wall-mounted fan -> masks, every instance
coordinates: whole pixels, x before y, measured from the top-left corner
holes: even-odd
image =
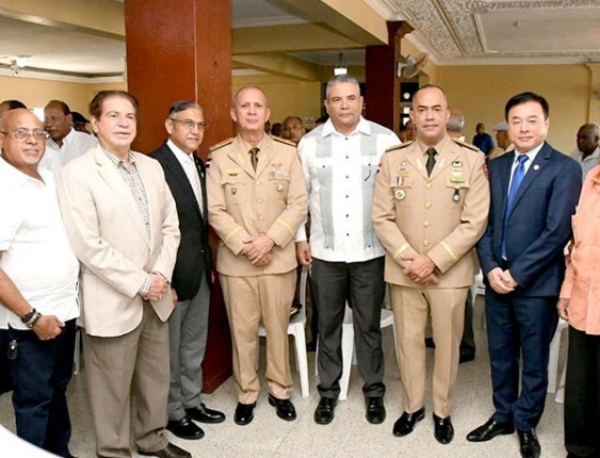
[[[398,62],[396,72],[398,77],[404,76],[406,78],[410,78],[414,77],[419,74],[428,62],[428,57],[427,53],[421,53],[414,57],[408,56],[405,62]]]

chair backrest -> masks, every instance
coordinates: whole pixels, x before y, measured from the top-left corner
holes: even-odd
[[[290,324],[295,323],[301,322],[305,327],[306,321],[307,285],[309,273],[309,266],[303,266],[300,278],[299,289],[299,301],[301,305],[299,312],[290,319]]]

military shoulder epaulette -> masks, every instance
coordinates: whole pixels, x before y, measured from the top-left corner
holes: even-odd
[[[402,149],[408,146],[414,142],[415,141],[410,141],[402,144],[398,144],[388,148],[385,152],[390,152],[395,150]]]
[[[271,138],[275,141],[294,147],[298,146],[293,142],[289,140],[276,136],[272,136]]]
[[[210,147],[209,146],[209,151],[212,152],[213,152],[219,149],[232,143],[235,137],[231,137],[231,138],[225,140]]]
[[[478,152],[480,151],[477,147],[471,144],[457,140],[458,139],[453,139],[453,141],[459,145],[471,150]]]

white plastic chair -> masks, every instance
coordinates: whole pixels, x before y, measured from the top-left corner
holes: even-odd
[[[486,289],[483,280],[483,274],[480,269],[479,272],[475,275],[473,283],[470,288],[470,292],[472,303],[473,309],[476,304],[476,299],[479,294],[485,298],[485,293]],[[484,307],[483,326],[484,331],[487,327],[486,325],[485,314],[485,309]]]
[[[308,362],[307,356],[305,332],[306,318],[306,294],[308,274],[308,268],[304,267],[301,274],[299,291],[300,295],[300,302],[302,306],[299,312],[291,318],[288,328],[288,335],[294,335],[294,340],[297,369],[300,375],[302,397],[309,397],[309,391]],[[258,337],[266,337],[268,333],[261,322],[258,332]],[[258,350],[257,352],[257,366],[258,364]]]
[[[563,331],[568,330],[568,322],[560,318],[550,346],[550,353],[548,371],[548,393],[556,393],[557,389],[558,369],[561,339]],[[563,371],[563,378],[566,371],[566,362]],[[564,379],[561,382],[562,387],[564,387]]]
[[[342,375],[339,382],[340,386],[340,392],[338,400],[342,401],[347,399],[351,369],[353,364],[357,364],[354,349],[354,340],[353,313],[351,308],[346,303],[344,318],[342,328]],[[393,326],[394,340],[394,349],[396,349],[396,336],[393,312],[387,309],[383,309],[381,315],[380,327],[384,328],[389,326]],[[318,345],[315,354],[315,361],[318,361]],[[315,363],[315,375],[318,375],[318,365]]]

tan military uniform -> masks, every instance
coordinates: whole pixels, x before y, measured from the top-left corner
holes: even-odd
[[[489,185],[484,172],[485,156],[473,146],[454,141],[448,135],[435,147],[437,153],[435,166],[429,178],[426,170],[427,148],[418,141],[392,149],[385,153],[377,179],[373,205],[373,220],[376,234],[386,249],[385,280],[391,284],[391,294],[398,337],[397,342],[405,410],[412,413],[424,406],[425,368],[425,351],[424,340],[428,314],[430,308],[436,346],[434,376],[434,413],[443,418],[450,414],[459,356],[459,346],[464,324],[464,306],[468,290],[478,269],[474,246],[485,230],[489,208]],[[425,286],[414,282],[402,272],[411,263],[402,257],[414,252],[427,255],[435,263],[439,284]]]
[[[261,140],[257,170],[252,169],[249,152],[251,147],[238,136],[211,148],[213,158],[207,176],[209,222],[221,240],[218,247],[216,268],[219,273],[232,333],[234,374],[238,385],[239,403],[250,404],[257,400],[260,387],[255,368],[258,326],[262,321],[267,333],[267,377],[270,393],[281,399],[289,398],[292,388],[289,360],[287,331],[291,305],[294,293],[297,262],[295,252],[294,235],[300,224],[305,220],[307,212],[307,197],[302,169],[293,144],[285,140],[267,136]],[[246,238],[266,233],[275,243],[272,262],[264,267],[256,267],[241,253]]]

